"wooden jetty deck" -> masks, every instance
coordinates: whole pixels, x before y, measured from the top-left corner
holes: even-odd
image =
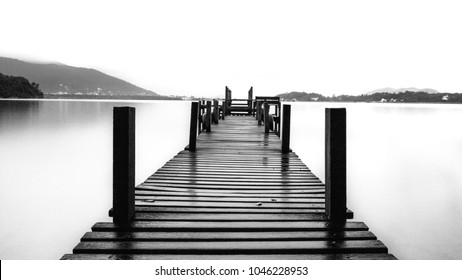
[[[388,252],[387,248],[368,228],[363,222],[345,221],[339,225],[333,222],[326,213],[326,187],[292,151],[281,153],[281,139],[275,134],[265,132],[266,126],[260,125],[252,115],[240,116],[228,116],[223,104],[223,116],[210,132],[201,133],[197,138],[195,146],[180,152],[134,190],[135,199],[133,216],[128,223],[108,222],[98,222],[82,238],[71,254],[63,255],[63,259],[253,259],[395,259]],[[347,210],[344,218],[352,219],[353,213]]]

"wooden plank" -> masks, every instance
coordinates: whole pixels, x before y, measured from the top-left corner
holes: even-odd
[[[274,213],[297,214],[323,214],[325,213],[324,209],[314,208],[230,208],[208,207],[196,207],[164,206],[135,206],[136,213],[169,213],[173,212],[180,213],[224,213],[222,214],[231,213],[243,213],[252,214],[256,213],[269,214]]]
[[[139,200],[135,200],[135,206],[173,206],[196,207],[209,207],[232,208],[311,208],[324,209],[326,205],[322,202],[311,203],[283,203],[267,201],[257,202],[222,202],[192,201],[153,201],[145,200],[141,201]]]
[[[234,168],[203,168],[185,167],[180,168],[170,167],[166,166],[159,169],[159,171],[169,171],[190,172],[198,172],[203,171],[201,172],[220,173],[234,173],[238,172],[242,174],[246,173],[249,174],[255,173],[262,174],[282,174],[280,175],[287,174],[306,174],[310,172],[310,170],[293,168],[276,168],[256,169]]]
[[[226,197],[194,196],[164,196],[145,195],[141,196],[136,196],[135,199],[141,202],[148,201],[146,202],[172,201],[185,201],[197,203],[198,202],[224,202],[228,203],[235,202],[265,203],[284,203],[291,204],[298,203],[296,204],[305,203],[320,203],[324,204],[324,197],[318,198],[287,198],[253,197]]]
[[[202,170],[178,171],[180,170],[159,169],[150,177],[157,176],[179,176],[177,177],[186,176],[196,176],[209,177],[232,178],[245,178],[249,177],[256,178],[284,178],[288,177],[295,178],[308,178],[312,177],[317,178],[313,173],[309,172],[303,172],[299,171],[291,172],[287,171],[281,172],[246,172],[245,170],[232,172],[227,172]]]
[[[187,179],[183,178],[173,179],[165,179],[157,178],[155,179],[149,179],[144,182],[147,184],[187,184],[202,185],[225,186],[305,186],[320,185],[324,185],[319,179],[315,178],[295,181],[296,180],[277,181],[279,182],[271,181],[266,181],[262,182],[257,180],[212,180]]]
[[[377,240],[348,240],[339,242],[313,241],[265,241],[215,242],[211,241],[207,242],[202,241],[192,242],[183,242],[179,241],[175,242],[140,242],[136,241],[128,242],[119,241],[107,242],[81,242],[73,249],[73,253],[111,253],[115,254],[120,253],[137,254],[141,253],[148,254],[182,253],[203,254],[211,253],[218,254],[247,254],[308,253],[328,254],[329,253],[387,253],[388,251],[384,244]]]
[[[319,179],[311,173],[303,174],[284,174],[280,173],[272,174],[261,175],[247,174],[241,174],[237,173],[233,174],[223,174],[219,172],[210,174],[209,172],[198,172],[190,173],[186,172],[182,173],[177,173],[173,171],[169,172],[157,172],[149,177],[149,179],[164,178],[188,178],[211,179],[222,180],[226,179],[237,180],[258,180],[262,181],[269,180],[285,180],[289,179],[298,180],[310,179],[314,178]]]
[[[288,193],[277,193],[273,194],[263,193],[230,193],[216,192],[212,193],[208,192],[183,192],[161,191],[155,191],[151,190],[149,191],[141,190],[137,189],[135,192],[136,196],[166,196],[171,197],[175,196],[194,197],[216,197],[225,198],[229,197],[240,198],[265,198],[288,199],[292,198],[296,199],[301,198],[324,198],[324,193],[294,193],[296,194]]]
[[[179,221],[233,221],[237,222],[242,221],[254,221],[258,222],[265,221],[327,221],[327,216],[324,214],[286,214],[282,213],[270,214],[249,214],[227,213],[200,213],[202,214],[194,213],[182,213],[172,212],[170,213],[135,213],[134,220],[139,221]]]
[[[376,236],[369,231],[316,231],[312,232],[300,231],[264,231],[262,232],[88,232],[82,237],[81,241],[160,241],[164,240],[169,241],[206,241],[210,240],[219,241],[283,241],[285,240],[290,241],[312,241],[331,240],[335,241],[352,240],[377,240]]]
[[[188,177],[170,176],[152,176],[145,182],[163,182],[161,183],[173,182],[180,183],[178,182],[189,183],[200,183],[211,182],[220,184],[221,183],[246,183],[271,185],[272,184],[281,184],[288,185],[292,184],[315,183],[313,182],[320,183],[322,182],[316,177],[304,178],[289,178],[291,177],[281,178],[268,179],[260,178],[252,178],[251,176],[242,178],[232,178],[206,177],[192,176]]]
[[[195,189],[202,189],[225,190],[258,190],[263,192],[267,192],[269,190],[276,190],[280,192],[282,191],[299,190],[316,189],[320,189],[324,190],[324,185],[320,184],[311,184],[284,186],[285,185],[273,186],[256,186],[248,184],[239,186],[240,185],[212,185],[200,184],[202,185],[194,184],[173,184],[151,183],[143,183],[141,187],[148,190],[150,186],[152,190],[153,189],[161,190],[163,188],[183,188],[192,190]]]
[[[154,222],[150,221],[133,221],[129,229],[125,229],[125,231],[160,231],[164,230],[173,231],[266,231],[270,230],[277,231],[295,231],[299,230],[312,231],[319,231],[328,230],[331,226],[330,222],[320,221],[308,221],[286,222],[201,222],[173,221],[158,221]],[[111,231],[123,229],[111,222],[99,222],[92,227],[92,231]],[[368,230],[368,228],[363,222],[346,222],[342,230],[348,231],[351,230]]]
[[[261,189],[222,189],[200,188],[166,187],[161,187],[149,185],[139,185],[136,189],[137,192],[138,190],[145,191],[163,191],[188,193],[192,194],[200,192],[203,193],[211,193],[218,194],[216,193],[231,194],[260,194],[262,193]],[[324,194],[324,187],[318,187],[314,188],[310,187],[308,188],[302,188],[292,189],[288,188],[280,189],[265,189],[264,192],[269,195],[292,194],[307,194],[320,193]]]
[[[61,260],[397,260],[393,255],[384,253],[348,254],[341,254],[335,253],[333,254],[257,254],[253,255],[237,254],[232,255],[226,254],[214,255],[200,254],[202,255],[184,254],[67,254],[63,256]]]

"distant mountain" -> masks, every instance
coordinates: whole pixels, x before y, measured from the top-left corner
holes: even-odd
[[[0,98],[43,98],[43,94],[38,88],[38,84],[34,83],[31,84],[28,80],[23,77],[19,77],[7,76],[0,73]]]
[[[366,94],[383,93],[394,93],[413,92],[418,92],[435,93],[439,93],[438,91],[430,88],[419,89],[414,87],[406,88],[394,88],[386,87],[388,88],[383,88],[374,90],[366,93]]]
[[[162,97],[154,92],[139,87],[122,80],[93,69],[81,68],[55,63],[51,64],[26,62],[15,59],[0,57],[0,72],[7,75],[20,76],[24,77],[30,81],[39,84],[39,88],[46,94],[57,95],[84,95],[107,96],[143,96]]]

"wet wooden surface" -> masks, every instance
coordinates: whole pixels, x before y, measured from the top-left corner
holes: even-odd
[[[64,255],[62,259],[395,259],[363,222],[348,221],[343,228],[333,228],[326,218],[324,198],[325,192],[324,185],[294,153],[281,154],[281,142],[274,133],[264,134],[264,125],[258,126],[255,118],[248,116],[231,116],[212,126],[212,132],[203,133],[197,138],[196,152],[182,151],[135,189],[135,217],[129,228],[122,228],[110,222],[101,222],[94,225],[91,232],[86,232],[72,254]],[[352,213],[348,212],[347,216],[352,219]]]

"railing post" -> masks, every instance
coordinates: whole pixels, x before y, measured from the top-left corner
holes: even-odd
[[[222,120],[225,120],[226,110],[226,101],[222,101],[221,109],[222,113],[221,118],[222,116]]]
[[[265,129],[265,133],[269,133],[269,127],[270,129],[269,120],[269,106],[268,102],[264,102],[264,121]]]
[[[325,205],[328,218],[334,226],[341,226],[345,224],[346,220],[346,134],[346,108],[326,108],[325,113],[325,160],[326,188]]]
[[[253,87],[251,87],[248,93],[248,102],[247,100],[248,108],[248,115],[252,115],[252,107],[253,91]]]
[[[281,148],[281,152],[284,153],[289,153],[290,151],[290,125],[291,119],[290,121],[291,115],[291,105],[286,104],[284,105],[283,106],[282,127],[282,137],[281,142],[282,140]],[[281,123],[281,118],[280,121]]]
[[[225,88],[225,99],[224,103],[227,105],[223,108],[225,109],[224,114],[225,115],[227,115],[227,108],[229,96],[229,90],[227,86]]]
[[[206,122],[205,120],[206,126],[206,132],[210,132],[211,131],[212,115],[211,108],[211,104],[212,102],[210,100],[206,102]]]
[[[257,106],[256,110],[257,114],[256,118],[258,122],[258,125],[261,125],[262,120],[261,119],[261,102],[259,101],[255,102],[257,103],[256,107]]]
[[[232,99],[232,92],[228,87],[228,93],[227,108],[227,115],[231,115]]]
[[[214,99],[213,102],[213,108],[214,106],[213,113],[213,121],[215,124],[219,124],[219,109],[218,100]]]
[[[129,226],[135,212],[135,107],[115,107],[113,111],[113,221],[120,226],[125,227]]]
[[[194,152],[196,151],[196,140],[197,136],[198,122],[199,108],[200,104],[197,102],[192,102],[191,105],[191,114],[189,143],[189,151]]]

